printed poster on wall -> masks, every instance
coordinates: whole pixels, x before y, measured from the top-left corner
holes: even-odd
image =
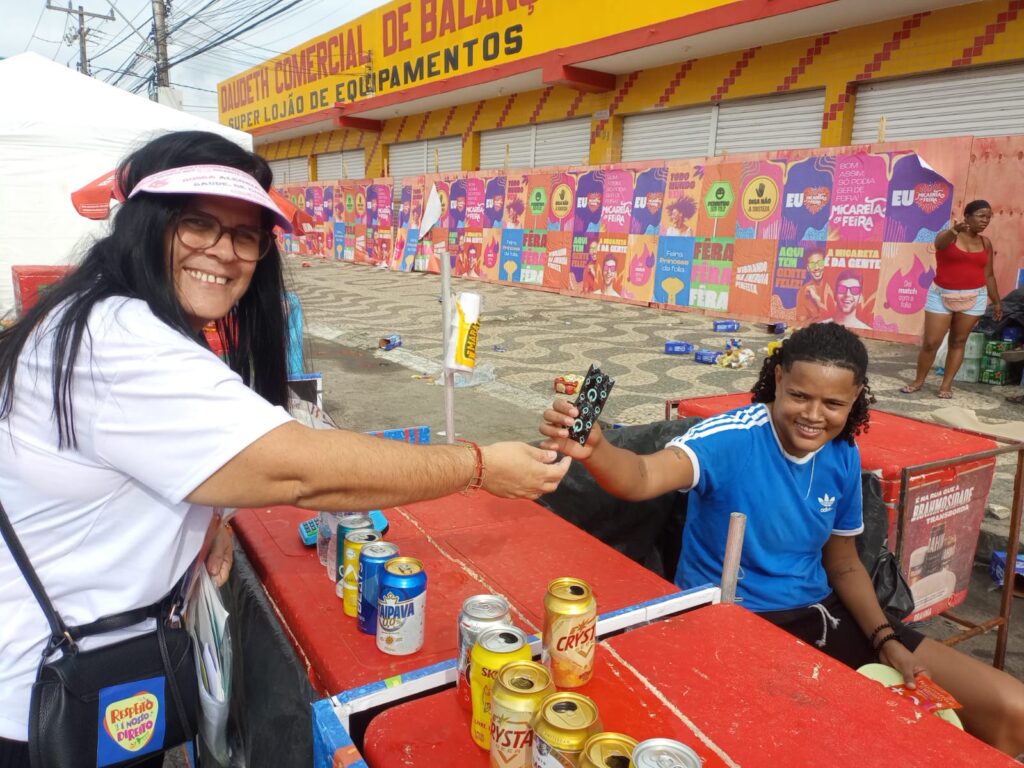
[[[485,187],[485,195],[483,217],[483,229],[501,228],[503,224],[506,195],[506,176],[497,176],[487,179]]]
[[[523,230],[526,210],[527,183],[525,177],[521,175],[511,175],[506,177],[506,200],[504,212],[504,229]]]
[[[918,155],[912,154],[895,159],[889,187],[889,205],[884,228],[884,241],[892,242],[932,243],[939,232],[949,224],[952,210],[953,194],[952,185],[932,169],[924,165]]]
[[[705,165],[701,201],[696,230],[698,236],[712,238],[733,238],[736,230],[738,201],[742,164],[727,162]]]
[[[628,249],[628,236],[624,234],[602,234],[596,240],[596,261],[588,261],[588,272],[584,277],[584,290],[591,295],[622,298],[626,292]]]
[[[597,285],[598,255],[598,242],[599,236],[598,232],[574,234],[572,240],[569,267],[569,292],[575,294],[588,294],[593,292]]]
[[[625,235],[629,233],[633,195],[633,175],[632,171],[621,169],[614,169],[604,171],[603,195],[600,225],[600,232],[612,235]]]
[[[882,249],[882,265],[880,276],[881,295],[875,306],[875,329],[893,333],[921,334],[924,328],[924,309],[928,290],[935,277],[935,249],[931,243],[885,243]]]
[[[481,271],[483,279],[494,282],[498,282],[501,278],[499,257],[501,249],[502,230],[498,228],[487,228],[482,231],[482,267]]]
[[[522,261],[522,254],[524,239],[524,231],[520,229],[513,229],[505,228],[502,233],[499,259],[500,263],[499,280],[506,282],[518,282]]]
[[[570,285],[570,258],[573,236],[571,231],[547,231],[547,259],[543,275],[543,283],[544,287],[560,291],[568,290]]]
[[[739,239],[774,241],[778,238],[781,226],[782,166],[778,163],[767,161],[756,161],[742,164],[739,189],[739,202],[736,212],[735,237]]]
[[[788,163],[784,175],[783,206],[780,239],[790,241],[808,240],[813,241],[827,241],[831,209],[832,183],[835,158],[827,156],[817,156]]]
[[[692,237],[675,237],[661,236],[658,242],[658,253],[653,284],[652,301],[678,307],[689,306],[688,302],[693,260],[694,248],[696,240]]]
[[[856,152],[856,154],[842,154],[836,157],[829,228],[829,240],[857,241],[881,241],[885,223],[888,188],[888,156]]]
[[[545,266],[547,262],[547,242],[548,230],[544,229],[523,229],[523,242],[521,260],[521,267],[518,277],[518,282],[531,285],[543,285]]]
[[[527,189],[526,210],[524,220],[524,229],[533,230],[548,230],[548,225],[550,174],[531,174],[527,177]]]
[[[696,224],[700,194],[705,166],[687,161],[671,161],[666,166],[667,174],[665,202],[663,211],[660,234],[664,236],[677,237],[693,237]]]
[[[689,295],[689,306],[720,312],[728,311],[730,289],[732,282],[733,256],[733,238],[698,238],[695,243]]]
[[[768,240],[751,240],[737,239],[733,245],[733,281],[729,294],[729,312],[746,316],[764,317],[769,315],[771,299],[775,254],[775,242]]]
[[[879,277],[881,268],[882,243],[832,241],[827,244],[825,280],[830,287],[832,295],[831,320],[854,330],[868,330],[874,328],[875,307],[878,296]]]
[[[629,231],[631,235],[659,235],[663,213],[666,181],[668,172],[666,167],[660,166],[637,172],[634,187],[631,215],[631,223]]]
[[[629,235],[628,241],[626,278],[623,293],[623,298],[646,303],[650,302],[653,295],[655,267],[657,257],[658,239],[657,235]]]
[[[579,178],[576,193],[576,205],[574,217],[573,232],[577,235],[600,232],[604,192],[604,171],[586,171]]]
[[[783,321],[797,327],[829,319],[834,300],[831,287],[825,279],[827,250],[827,243],[819,241],[779,241],[772,284],[772,293],[770,307],[771,320]]]
[[[572,233],[576,203],[576,177],[570,173],[557,173],[551,175],[551,189],[549,199],[547,228],[551,232],[561,232]]]

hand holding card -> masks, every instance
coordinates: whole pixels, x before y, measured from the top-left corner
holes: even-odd
[[[584,446],[593,427],[597,421],[603,409],[609,394],[614,384],[614,380],[608,375],[603,373],[597,364],[591,364],[574,404],[579,413],[573,425],[569,430],[569,438]]]

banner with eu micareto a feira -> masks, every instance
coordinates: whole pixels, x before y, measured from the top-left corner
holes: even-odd
[[[283,188],[284,193],[322,219],[315,232],[284,237],[285,251],[298,254],[329,253],[342,260],[387,265],[398,271],[440,271],[441,258],[448,258],[453,276],[554,290],[573,295],[704,311],[712,314],[800,325],[816,321],[834,321],[870,336],[910,340],[922,332],[924,300],[935,269],[933,238],[951,219],[954,185],[911,151],[807,150],[761,154],[748,159],[721,158],[648,164],[431,175],[404,179],[399,200],[391,201],[391,180],[377,179]],[[436,187],[443,204],[443,215],[428,233],[418,231],[431,187]]]

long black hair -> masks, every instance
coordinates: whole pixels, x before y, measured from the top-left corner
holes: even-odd
[[[834,323],[815,323],[795,332],[765,359],[757,381],[752,389],[752,403],[772,403],[776,396],[775,368],[782,366],[783,370],[789,371],[795,362],[802,361],[843,368],[852,371],[856,385],[864,385],[852,407],[846,423],[836,439],[843,439],[852,445],[857,435],[868,430],[869,408],[875,401],[870,389],[867,375],[868,353],[860,338],[844,326]]]
[[[144,300],[157,318],[197,343],[205,344],[203,336],[192,328],[176,295],[166,253],[166,235],[172,222],[190,198],[186,195],[140,194],[122,203],[115,213],[110,233],[92,244],[78,267],[56,284],[14,325],[0,333],[0,418],[6,418],[12,409],[18,360],[34,329],[60,305],[63,312],[46,331],[54,334],[51,381],[54,416],[57,422],[60,448],[77,447],[71,395],[73,369],[86,336],[89,316],[96,303],[115,296]],[[216,323],[227,353],[228,365],[255,391],[275,406],[287,403],[286,324],[281,256],[274,244],[267,255],[257,263],[248,290],[226,316]],[[125,196],[146,176],[171,168],[202,164],[226,165],[251,174],[264,189],[269,189],[273,175],[265,160],[219,135],[199,130],[165,134],[132,153],[119,164],[116,174],[117,184]],[[265,228],[274,225],[271,214],[261,208]]]

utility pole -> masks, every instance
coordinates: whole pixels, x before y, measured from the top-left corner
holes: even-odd
[[[166,9],[164,0],[152,0],[152,6],[154,22],[156,62],[156,84],[158,88],[170,86],[169,77],[167,51]]]
[[[84,11],[83,7],[79,5],[77,11],[73,9],[70,0],[67,8],[52,5],[48,1],[45,8],[78,16],[78,34],[80,53],[79,71],[85,75],[90,75],[89,63],[86,44],[87,32],[85,17],[96,18],[111,21],[115,19],[113,14],[108,15]]]

